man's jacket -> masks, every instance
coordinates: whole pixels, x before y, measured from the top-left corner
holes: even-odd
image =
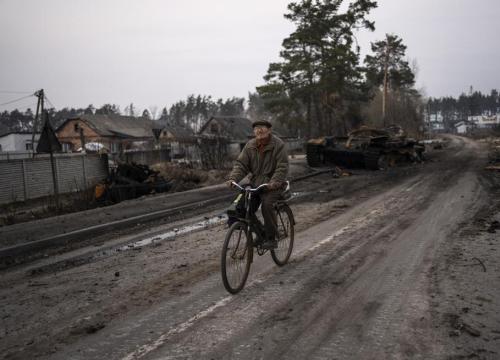
[[[283,141],[277,137],[271,134],[271,139],[268,144],[264,147],[263,152],[259,153],[256,139],[249,140],[236,160],[232,171],[229,178],[237,182],[241,181],[247,174],[251,173],[250,180],[254,186],[275,181],[284,182],[287,176],[289,167],[287,150]]]

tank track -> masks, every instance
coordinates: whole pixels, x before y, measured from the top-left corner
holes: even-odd
[[[307,164],[311,167],[319,167],[323,165],[323,156],[322,158],[323,147],[322,145],[312,144],[307,144],[306,149],[306,154]]]
[[[379,150],[373,149],[367,149],[364,153],[364,157],[365,167],[366,169],[375,170],[379,170],[380,166],[379,167],[379,162],[380,154]]]

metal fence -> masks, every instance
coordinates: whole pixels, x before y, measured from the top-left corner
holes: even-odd
[[[17,201],[22,201],[55,194],[54,193],[52,170],[50,159],[47,155],[38,156],[33,159],[0,160],[0,204],[5,204]],[[56,176],[59,192],[64,193],[74,192],[86,189],[93,186],[98,182],[108,176],[108,160],[107,155],[91,154],[57,154],[54,158],[55,162]]]
[[[126,151],[119,155],[120,160],[127,163],[132,163],[147,165],[153,165],[159,163],[167,162],[171,160],[170,153],[170,149],[159,149],[157,150],[148,150],[130,151]]]

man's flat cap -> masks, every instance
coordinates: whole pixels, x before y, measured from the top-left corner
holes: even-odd
[[[254,128],[256,126],[265,126],[269,128],[273,127],[272,126],[272,125],[269,121],[265,120],[257,120],[252,123],[252,128]]]

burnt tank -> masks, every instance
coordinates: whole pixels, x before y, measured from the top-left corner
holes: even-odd
[[[347,137],[325,137],[309,140],[306,145],[306,152],[307,162],[309,166],[314,167],[333,165],[349,168],[363,168],[375,170],[388,168],[399,163],[410,162],[419,162],[423,161],[425,148],[423,144],[412,138],[408,138],[402,128],[398,126],[392,126],[382,129],[378,129],[366,127],[362,127],[349,133]]]

